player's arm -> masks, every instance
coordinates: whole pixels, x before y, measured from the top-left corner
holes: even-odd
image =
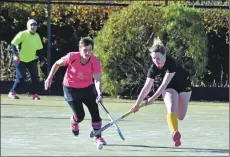
[[[47,78],[47,79],[51,79],[52,81],[53,77],[57,71],[61,66],[66,66],[66,62],[61,58],[62,59],[57,60],[53,65]]]
[[[21,44],[24,39],[24,37],[23,32],[19,32],[13,39],[11,42],[11,44],[10,48],[14,55],[18,57],[18,51],[16,47],[18,44],[19,46],[20,42]]]
[[[18,56],[18,52],[16,46],[13,44],[11,44],[10,47],[11,53],[12,51],[14,55],[17,56]]]
[[[39,34],[37,34],[37,47],[36,54],[39,58],[40,62],[44,62],[45,58],[45,51],[43,49],[43,45]]]
[[[54,63],[54,64],[51,69],[49,74],[45,82],[45,90],[46,90],[51,86],[53,77],[59,68],[59,67],[68,65],[66,64],[66,60],[65,62],[62,58],[60,59]]]
[[[102,74],[102,69],[101,64],[99,59],[95,59],[93,63],[93,68],[92,66],[93,70],[94,80],[96,90],[98,95],[97,99],[98,101],[102,101],[102,93],[103,95],[102,90],[102,78],[101,80]]]
[[[154,82],[154,79],[150,78],[147,77],[146,81],[139,95],[137,101],[136,99],[136,104],[134,105],[140,105],[141,103],[144,99],[149,93],[151,89]]]
[[[154,94],[150,99],[153,99],[154,102],[162,93],[166,88],[167,86],[170,82],[175,74],[175,72],[171,73],[167,73],[166,71],[166,73],[161,84],[157,90]]]
[[[73,53],[68,53],[67,55],[56,61],[52,67],[48,76],[45,82],[45,90],[46,90],[51,86],[53,77],[57,71],[61,66],[67,66],[71,61],[73,57],[71,57],[71,54]]]
[[[44,60],[45,56],[45,51],[42,49],[38,49],[40,50],[36,50],[36,55],[39,59],[40,62]]]
[[[95,85],[98,95],[98,96],[102,96],[102,84],[101,77],[101,73],[95,73],[94,76],[94,81]]]

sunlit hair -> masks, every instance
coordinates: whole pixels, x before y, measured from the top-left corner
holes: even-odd
[[[152,46],[148,48],[150,52],[150,53],[155,52],[160,52],[161,54],[165,54],[166,52],[165,53],[165,48],[163,43],[159,38],[159,37],[155,38],[154,37],[153,45]]]
[[[79,46],[85,46],[92,45],[92,49],[93,49],[94,43],[92,39],[93,38],[88,37],[84,37],[80,39],[82,40],[79,41]]]

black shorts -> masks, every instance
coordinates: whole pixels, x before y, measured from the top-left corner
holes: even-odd
[[[175,90],[179,93],[184,92],[188,92],[192,90],[191,81],[189,76],[184,79],[179,81],[180,80],[172,80],[168,85],[166,88],[167,90],[167,88],[171,88]]]
[[[96,89],[94,84],[91,85],[85,88],[74,88],[66,86],[63,85],[63,87],[64,97],[67,102],[69,102],[79,99],[85,99],[95,97],[96,100],[96,96],[97,94]]]

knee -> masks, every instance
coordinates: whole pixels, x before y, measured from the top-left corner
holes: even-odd
[[[77,115],[78,119],[78,123],[79,123],[84,120],[85,114],[84,112],[83,114],[79,115]]]
[[[23,83],[24,82],[24,78],[17,78],[16,81],[18,83]]]

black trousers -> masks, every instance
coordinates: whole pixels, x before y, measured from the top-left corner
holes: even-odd
[[[79,123],[83,120],[85,116],[85,112],[83,107],[83,103],[86,105],[91,115],[92,121],[92,123],[96,123],[101,122],[101,118],[99,112],[98,104],[96,102],[96,94],[95,85],[93,84],[88,87],[84,88],[75,88],[64,86],[63,85],[64,96],[66,101],[67,101],[75,115],[77,115],[78,120],[78,124]]]

